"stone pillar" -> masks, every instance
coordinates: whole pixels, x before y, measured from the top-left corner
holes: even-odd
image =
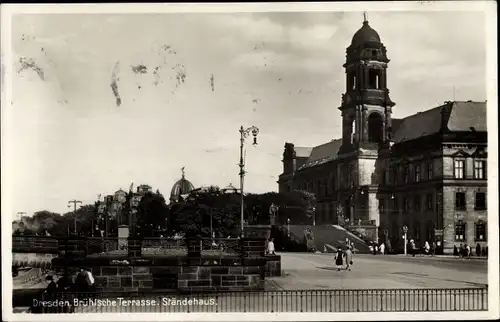
[[[193,258],[200,258],[201,256],[201,248],[202,242],[200,238],[187,238],[186,241],[187,253],[188,257]]]
[[[385,68],[381,68],[380,79],[380,87],[381,89],[385,89],[387,88],[386,77],[386,70]]]
[[[141,257],[142,253],[142,238],[140,237],[129,236],[128,239],[128,256],[131,257]]]
[[[120,225],[118,228],[118,249],[124,249],[127,244],[127,238],[130,236],[129,227],[128,225]]]
[[[367,66],[365,66],[363,71],[364,71],[363,75],[364,77],[364,87],[362,88],[367,89],[369,88],[369,70]]]
[[[364,106],[362,108],[362,120],[361,124],[362,128],[362,140],[363,142],[367,142],[368,140],[368,135],[367,116],[367,108],[368,107]]]

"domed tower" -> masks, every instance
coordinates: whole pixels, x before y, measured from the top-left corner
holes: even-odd
[[[190,192],[195,189],[192,183],[185,178],[184,166],[181,170],[182,172],[182,178],[175,183],[172,188],[170,196],[170,202],[175,203],[173,202],[178,202],[181,196]]]
[[[343,150],[366,148],[378,149],[380,145],[389,141],[391,133],[391,119],[392,107],[396,104],[390,100],[387,84],[387,69],[389,61],[386,48],[381,41],[379,34],[370,26],[364,13],[364,21],[362,26],[354,35],[351,43],[346,52],[346,62],[343,66],[346,72],[346,90],[342,97],[342,103],[339,109],[342,113],[343,123]]]

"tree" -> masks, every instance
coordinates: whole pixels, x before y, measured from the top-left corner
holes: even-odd
[[[146,193],[142,198],[138,205],[137,218],[137,225],[138,231],[140,231],[142,236],[154,236],[154,231],[158,230],[158,226],[161,230],[165,226],[169,216],[169,210],[167,206],[164,198],[161,194],[153,193]]]
[[[240,198],[238,194],[226,194],[217,187],[211,187],[206,190],[193,192],[184,200],[171,205],[172,229],[177,232],[183,232],[188,236],[210,237],[210,226],[217,237],[225,237],[229,235],[234,236],[238,236],[240,222],[239,220]]]
[[[276,205],[279,209],[277,214],[276,223],[286,224],[287,219],[296,224],[305,224],[309,222],[316,204],[314,194],[302,191],[292,191],[294,192],[279,193],[273,192],[261,194],[250,194],[245,197],[245,207],[250,224],[269,224],[270,215],[269,211],[272,204]]]

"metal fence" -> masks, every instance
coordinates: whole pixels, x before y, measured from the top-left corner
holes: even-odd
[[[68,294],[52,297],[45,295],[32,303],[38,303],[32,306],[31,313],[92,313],[157,312],[187,313],[192,312],[322,312],[405,312],[468,311],[488,311],[488,288],[470,288],[468,289],[387,289],[365,290],[294,290],[192,294],[187,295],[150,293],[144,294],[116,293],[87,295],[83,294]],[[57,299],[58,305],[47,307]]]
[[[101,254],[124,255],[128,255],[128,239],[125,237],[77,237],[73,238],[69,237],[58,240],[58,237],[40,236],[13,236],[13,251],[32,252],[48,252],[57,253],[62,250],[65,250],[66,245],[80,251],[85,254]],[[179,239],[156,237],[149,237],[141,239],[141,253],[144,255],[172,255],[181,256],[187,254],[187,247],[185,239]],[[241,253],[240,239],[235,238],[200,238],[200,250],[202,255],[237,255]]]

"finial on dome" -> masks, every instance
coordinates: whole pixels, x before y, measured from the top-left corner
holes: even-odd
[[[364,24],[368,23],[366,10],[365,12],[363,12],[364,21],[363,22]]]
[[[184,172],[185,167],[184,165],[181,169],[182,175],[182,179],[186,178],[185,177],[185,170]]]

